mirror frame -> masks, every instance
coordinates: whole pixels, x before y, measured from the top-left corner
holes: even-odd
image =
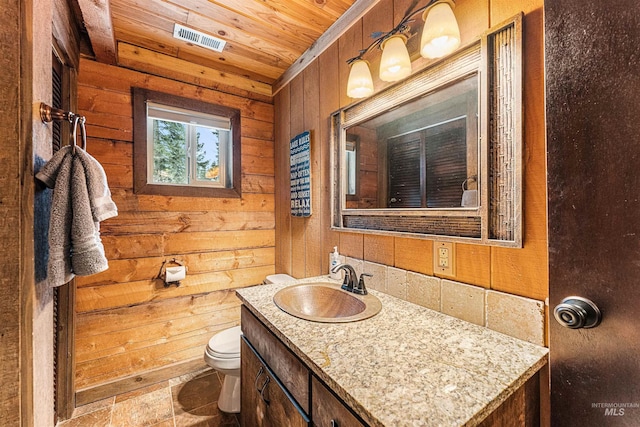
[[[370,97],[339,110],[331,115],[331,193],[332,229],[337,231],[404,236],[508,247],[522,247],[522,176],[523,172],[522,89],[522,18],[521,14],[487,31],[477,40],[459,51],[398,83],[391,86]],[[347,129],[393,108],[434,92],[475,74],[479,76],[478,137],[480,167],[478,176],[479,206],[444,209],[423,208],[409,209],[346,209],[344,157]]]

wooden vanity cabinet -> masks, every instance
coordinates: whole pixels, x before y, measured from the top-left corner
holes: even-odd
[[[363,427],[365,426],[335,395],[314,376],[312,378],[312,392],[311,390],[312,401],[313,427]]]
[[[290,396],[287,391],[268,367],[263,362],[244,338],[241,343],[241,357],[242,361],[241,374],[241,405],[242,409],[240,417],[241,426],[246,427],[262,426],[267,427],[281,427],[285,426],[296,427],[309,427],[309,419]]]
[[[241,311],[241,326],[244,337],[260,356],[277,377],[306,414],[310,414],[309,407],[310,373],[307,367],[267,328],[243,305]]]
[[[311,425],[317,427],[356,427],[365,426],[326,386],[322,384],[296,356],[243,305],[241,317],[243,336],[241,346],[241,427],[268,426],[278,427],[287,426],[297,427]]]
[[[241,349],[241,427],[263,426],[268,427],[302,426],[325,427],[358,427],[367,426],[337,395],[315,376],[303,362],[250,311],[243,305],[241,320],[243,335]],[[540,408],[540,374],[536,373],[503,402],[480,423],[480,427],[531,427],[541,425]]]

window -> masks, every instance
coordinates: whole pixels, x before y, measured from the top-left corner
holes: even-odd
[[[134,87],[134,193],[207,197],[240,197],[240,115],[238,110],[204,102],[146,90]]]

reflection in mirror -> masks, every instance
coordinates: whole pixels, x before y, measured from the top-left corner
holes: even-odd
[[[352,196],[357,197],[357,189],[356,191],[358,168],[359,163],[357,159],[358,147],[357,149],[358,139],[351,134],[347,139],[345,146],[345,162],[346,186],[345,193],[347,197]]]
[[[345,161],[345,209],[416,208],[448,209],[453,208],[478,208],[477,179],[479,169],[478,118],[478,75],[475,73],[448,86],[429,93],[400,106],[346,128]]]

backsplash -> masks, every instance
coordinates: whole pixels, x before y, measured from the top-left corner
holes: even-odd
[[[353,266],[358,275],[364,272],[374,275],[366,280],[367,287],[457,318],[486,327],[513,337],[545,347],[545,302],[432,276],[349,257],[344,257],[344,262]]]

